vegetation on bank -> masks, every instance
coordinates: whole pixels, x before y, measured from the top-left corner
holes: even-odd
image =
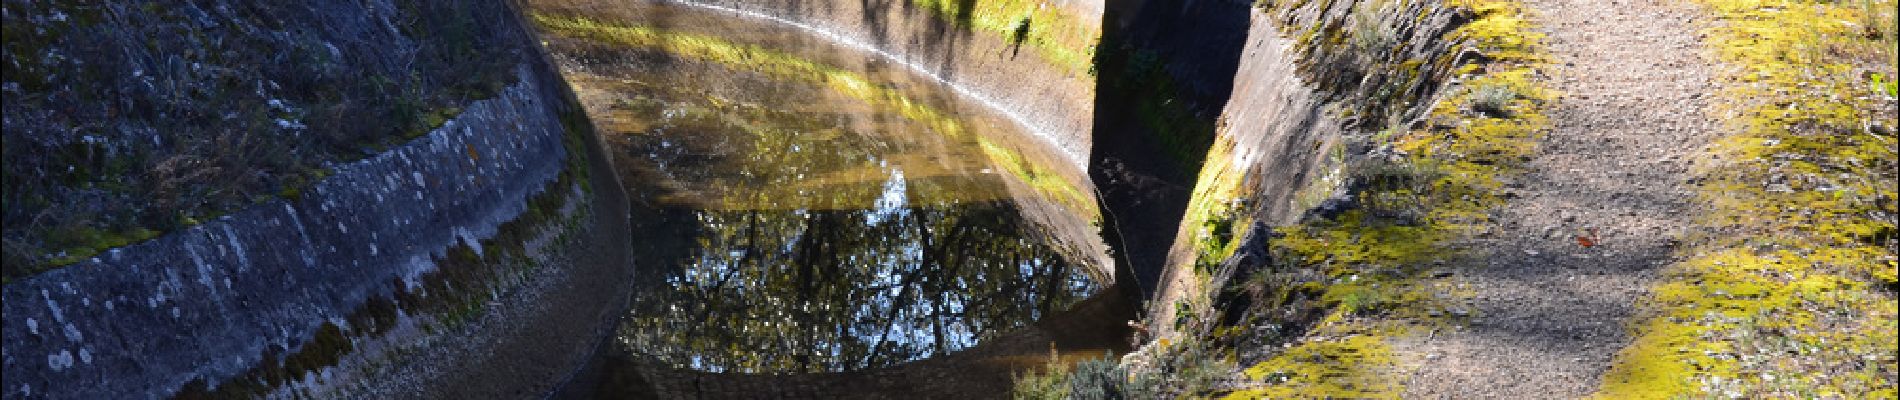
[[[1131,362],[1106,358],[1075,361],[1066,356],[1052,352],[1047,363],[1040,368],[1016,375],[1011,395],[1017,399],[1157,399],[1197,393],[1206,393],[1227,383],[1233,374],[1233,365],[1224,351],[1213,343],[1192,338],[1178,340],[1160,339],[1154,347],[1164,350]]]
[[[1817,1],[1755,0],[1701,0],[1701,4],[1718,20],[1705,39],[1713,54],[1727,65],[1729,88],[1720,98],[1721,112],[1739,133],[1719,140],[1712,152],[1717,164],[1702,171],[1701,201],[1707,206],[1700,233],[1685,240],[1685,260],[1671,267],[1664,283],[1655,290],[1646,318],[1638,323],[1636,341],[1618,355],[1597,396],[1603,398],[1732,397],[1895,398],[1900,349],[1896,349],[1896,217],[1896,119],[1895,2],[1891,0]]]
[[[1352,207],[1331,217],[1309,218],[1295,225],[1277,229],[1270,251],[1276,265],[1256,275],[1247,285],[1270,295],[1268,301],[1293,297],[1316,298],[1325,310],[1300,341],[1246,370],[1256,387],[1234,393],[1232,397],[1396,398],[1403,389],[1386,341],[1421,327],[1429,328],[1464,315],[1451,302],[1459,295],[1444,283],[1422,274],[1428,265],[1457,254],[1445,244],[1487,222],[1488,211],[1502,202],[1500,177],[1518,172],[1519,163],[1530,155],[1548,119],[1542,113],[1554,95],[1542,77],[1541,35],[1532,31],[1522,5],[1512,0],[1451,0],[1446,5],[1470,12],[1473,18],[1442,38],[1463,44],[1434,60],[1403,60],[1379,65],[1406,73],[1424,63],[1465,63],[1454,68],[1459,85],[1446,88],[1420,125],[1388,127],[1371,137],[1372,156],[1347,162],[1341,172],[1350,189]],[[1454,58],[1462,46],[1485,54],[1484,60],[1465,61]],[[1303,282],[1289,274],[1317,269],[1325,278]],[[1405,2],[1388,6],[1376,1],[1359,10],[1410,9]],[[1363,38],[1376,35],[1348,32],[1332,34]],[[1380,43],[1359,38],[1356,43]]]
[[[1206,296],[1176,305],[1181,312],[1174,324],[1184,339],[1200,345],[1150,347],[1143,359],[1180,360],[1186,348],[1202,356],[1188,357],[1205,366],[1230,366],[1245,359],[1239,375],[1175,387],[1168,396],[1224,396],[1235,398],[1395,398],[1402,392],[1397,363],[1385,341],[1462,315],[1450,303],[1458,293],[1422,272],[1428,264],[1455,255],[1443,245],[1486,221],[1488,211],[1499,203],[1500,177],[1513,173],[1532,151],[1547,121],[1542,112],[1554,95],[1542,78],[1541,36],[1530,29],[1522,6],[1510,0],[1376,1],[1359,2],[1345,25],[1296,20],[1292,13],[1308,7],[1336,7],[1307,1],[1261,2],[1262,11],[1279,19],[1286,34],[1295,39],[1302,77],[1334,100],[1336,117],[1356,118],[1359,130],[1377,133],[1350,136],[1373,151],[1364,156],[1348,156],[1336,148],[1332,162],[1338,170],[1301,192],[1301,208],[1320,206],[1297,224],[1268,231],[1251,222],[1254,206],[1243,201],[1249,187],[1244,166],[1230,165],[1235,143],[1225,135],[1216,141],[1201,172],[1183,225],[1197,227],[1190,239],[1197,279],[1206,281]],[[1472,18],[1443,36],[1411,38],[1454,43],[1432,59],[1407,59],[1393,21],[1423,18],[1437,6],[1450,6]],[[1051,368],[1019,379],[1019,392],[1064,375],[1073,381],[1080,368]],[[1433,68],[1455,76],[1458,85],[1440,89],[1436,97],[1427,89]],[[1160,373],[1170,379],[1191,368],[1153,369],[1126,368],[1129,381],[1142,381],[1142,374]],[[1343,73],[1374,88],[1327,84]],[[1413,102],[1432,100],[1415,124],[1407,113]],[[1245,274],[1219,288],[1214,278],[1229,273]],[[1318,67],[1321,59],[1348,64],[1349,69]],[[1249,243],[1264,243],[1265,258],[1246,249]],[[1479,59],[1459,56],[1466,48],[1484,54]]]
[[[269,5],[160,6],[156,3],[6,0],[0,3],[4,16],[4,108],[4,218],[0,279],[13,280],[90,258],[104,250],[132,244],[266,200],[300,196],[303,189],[327,176],[330,165],[359,159],[426,133],[454,116],[469,101],[492,97],[510,82],[521,50],[504,21],[504,4],[449,1],[401,1],[393,10],[394,31],[372,23],[356,5],[296,7]]]
[[[1085,215],[1097,215],[1092,197],[1057,172],[1032,162],[1009,146],[972,133],[955,117],[927,103],[912,98],[900,89],[879,85],[857,72],[819,63],[784,52],[755,45],[736,43],[710,36],[669,31],[646,26],[622,25],[579,17],[534,13],[533,20],[550,34],[633,47],[658,50],[674,56],[720,64],[784,79],[822,84],[835,91],[927,126],[934,132],[953,139],[967,139],[977,142],[991,162],[1048,198]]]

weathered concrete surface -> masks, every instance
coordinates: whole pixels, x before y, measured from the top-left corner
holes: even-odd
[[[1213,124],[1231,95],[1233,81],[1247,36],[1249,2],[1228,0],[1183,2],[1108,0],[1097,64],[1098,73],[1089,164],[1090,177],[1098,187],[1107,241],[1116,246],[1123,275],[1117,281],[1131,281],[1145,299],[1154,296],[1165,268],[1166,255],[1192,192],[1196,175],[1214,136]]]
[[[798,23],[840,42],[882,52],[948,84],[956,91],[1024,123],[1031,132],[1049,141],[1050,147],[1061,150],[1078,169],[1085,166],[1092,137],[1094,78],[1085,71],[1067,71],[1031,51],[1024,51],[995,33],[970,30],[907,1],[831,1],[767,0],[688,0],[675,3],[716,7]],[[1052,4],[1088,23],[1101,19],[1101,1],[1092,0],[1068,0]]]
[[[569,146],[584,150],[584,163],[569,163],[567,173],[586,170],[585,181],[572,182],[581,196],[570,196],[557,223],[532,228],[542,232],[523,246],[544,266],[553,265],[559,268],[540,268],[488,301],[485,314],[456,331],[440,332],[424,341],[410,341],[410,349],[423,349],[422,356],[408,358],[385,370],[373,367],[389,357],[366,355],[367,367],[341,367],[365,374],[353,386],[335,391],[340,396],[373,399],[409,398],[460,399],[529,398],[546,397],[579,372],[603,339],[608,338],[626,309],[638,270],[634,268],[628,197],[614,171],[613,159],[591,124],[580,119],[581,105],[545,54],[531,54],[527,61],[534,74],[546,78],[545,98],[555,102],[557,110],[574,118],[567,128],[586,132],[569,132]]]
[[[506,23],[505,1],[377,0],[339,2],[173,1],[104,0],[70,1],[0,0],[0,20],[4,20],[4,46],[0,46],[1,130],[0,179],[5,179],[0,276],[10,281],[95,256],[101,250],[188,228],[185,218],[206,220],[251,206],[258,196],[307,189],[325,163],[353,161],[429,131],[474,99],[489,98],[509,83],[526,42],[513,41],[521,27]]]
[[[413,285],[419,275],[433,268],[431,258],[457,242],[482,239],[526,209],[524,202],[558,174],[567,158],[562,125],[544,93],[548,82],[522,68],[518,82],[493,99],[473,102],[457,117],[422,138],[366,160],[335,166],[335,174],[297,198],[268,201],[183,231],[111,251],[101,257],[4,286],[4,365],[6,398],[143,398],[167,396],[194,378],[216,381],[249,369],[268,347],[295,349],[327,321],[338,321],[366,299],[390,293],[398,279]]]
[[[1200,174],[1216,174],[1222,177],[1211,181],[1246,179],[1245,200],[1255,206],[1259,224],[1276,225],[1288,223],[1302,211],[1293,201],[1294,195],[1324,173],[1322,169],[1331,167],[1324,158],[1340,138],[1342,130],[1340,122],[1323,111],[1324,101],[1298,74],[1291,41],[1280,34],[1279,26],[1256,10],[1251,10],[1248,38],[1234,82],[1234,93],[1222,114],[1217,132],[1219,140],[1232,142],[1231,152],[1210,152],[1209,157],[1227,157],[1227,162],[1210,162],[1209,165],[1229,167],[1225,170],[1203,170]],[[1204,228],[1198,224],[1183,224],[1175,231],[1175,240],[1168,254],[1165,270],[1145,316],[1147,321],[1175,321],[1176,302],[1207,295],[1218,283],[1204,281],[1196,276],[1194,265],[1198,254],[1192,243]],[[1169,335],[1173,324],[1156,324],[1157,335]]]
[[[1459,11],[1436,2],[1418,2],[1395,6],[1362,1],[1308,3],[1272,14],[1250,6],[1247,37],[1232,84],[1231,94],[1216,125],[1216,141],[1232,145],[1207,154],[1211,168],[1200,171],[1201,182],[1236,182],[1241,188],[1233,203],[1254,222],[1234,239],[1253,242],[1247,248],[1258,248],[1270,227],[1297,223],[1326,197],[1339,195],[1353,183],[1340,181],[1345,162],[1366,156],[1370,134],[1389,125],[1408,125],[1428,109],[1439,88],[1448,78],[1457,43],[1444,35],[1468,19]],[[1198,224],[1181,224],[1175,231],[1158,289],[1152,294],[1147,320],[1173,322],[1177,301],[1193,299],[1202,303],[1233,274],[1237,263],[1261,264],[1265,255],[1240,252],[1226,260],[1212,260],[1224,266],[1212,276],[1196,276],[1195,238],[1204,228]],[[1327,28],[1376,30],[1394,45],[1373,52],[1352,46],[1301,46],[1285,31]],[[1158,324],[1156,334],[1170,335],[1168,324]],[[1410,71],[1392,67],[1405,62],[1416,62]],[[1231,201],[1227,199],[1194,199],[1198,201]],[[1312,195],[1302,203],[1301,193]]]

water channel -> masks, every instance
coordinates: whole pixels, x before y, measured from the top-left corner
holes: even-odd
[[[1095,229],[1098,217],[1092,189],[1079,165],[1016,120],[887,55],[850,46],[800,26],[707,8],[669,3],[633,2],[622,4],[551,0],[536,2],[530,15],[601,135],[632,201],[633,241],[641,278],[635,296],[607,351],[666,366],[709,372],[768,373],[840,372],[880,368],[955,352],[1066,309],[1103,287],[1110,267]]]

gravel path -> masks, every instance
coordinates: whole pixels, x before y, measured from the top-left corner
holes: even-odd
[[[1509,203],[1500,210],[1488,231],[1464,242],[1468,257],[1441,268],[1472,294],[1469,324],[1396,344],[1420,364],[1407,386],[1406,398],[1576,398],[1592,393],[1615,353],[1631,339],[1624,328],[1663,266],[1673,261],[1672,244],[1694,217],[1689,164],[1715,136],[1718,125],[1709,118],[1709,98],[1716,90],[1699,36],[1701,11],[1672,1],[1528,0],[1549,36],[1548,47],[1556,58],[1556,87],[1564,95],[1550,112],[1552,128],[1524,175],[1506,183]],[[1584,247],[1576,237],[1596,229],[1595,247]]]

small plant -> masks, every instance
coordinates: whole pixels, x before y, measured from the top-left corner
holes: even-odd
[[[1374,313],[1384,306],[1386,302],[1390,301],[1384,293],[1379,292],[1376,288],[1361,286],[1353,286],[1342,289],[1337,299],[1340,309],[1349,315]]]
[[[1515,90],[1505,85],[1487,84],[1472,89],[1468,103],[1473,111],[1497,118],[1507,118],[1511,116],[1509,108],[1512,102],[1518,99],[1519,95]]]
[[[1068,366],[1062,363],[1060,358],[1052,348],[1049,362],[1039,371],[1030,371],[1026,373],[1017,375],[1012,390],[1012,398],[1030,400],[1059,400],[1069,398],[1071,388],[1069,374],[1070,370]]]
[[[1123,387],[1128,381],[1126,373],[1118,363],[1109,359],[1095,359],[1079,363],[1072,368],[1068,381],[1070,399],[1117,399],[1128,398],[1123,391]]]
[[[1237,374],[1228,347],[1216,347],[1210,342],[1189,336],[1177,342],[1164,340],[1150,345],[1144,354],[1130,355],[1139,360],[1127,365],[1110,358],[1095,359],[1067,365],[1052,351],[1050,361],[1040,370],[1017,375],[1011,397],[1019,399],[1146,399],[1203,396],[1229,388]]]
[[[1900,96],[1900,87],[1895,80],[1887,80],[1884,75],[1877,73],[1872,73],[1870,76],[1870,90],[1877,94],[1882,94],[1888,97],[1893,97]]]
[[[1013,44],[1019,46],[1027,40],[1031,27],[1031,15],[1023,15],[1012,22],[1008,29],[1010,33],[1010,39]]]
[[[1396,34],[1376,17],[1380,15],[1387,15],[1383,5],[1373,5],[1378,2],[1362,4],[1354,10],[1350,32],[1353,43],[1360,53],[1371,60],[1379,60],[1381,54],[1391,48],[1396,42]]]

